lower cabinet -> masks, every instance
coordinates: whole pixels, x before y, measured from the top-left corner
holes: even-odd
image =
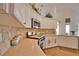
[[[0,55],[2,55],[7,51],[10,46],[10,42],[9,37],[7,32],[4,32],[4,33],[0,33],[1,34],[2,34],[2,36],[0,35]]]
[[[10,46],[10,41],[8,40],[9,41],[2,42],[0,46],[0,55],[2,55],[7,51]]]
[[[78,49],[78,38],[76,37],[72,37],[64,36],[60,36],[57,40],[59,41],[57,41],[59,46],[64,47],[71,48]]]
[[[49,36],[51,37],[46,37],[45,43],[46,43],[45,47],[46,46],[45,48],[49,48],[54,47],[57,45],[56,39],[57,38],[53,37]]]
[[[59,36],[56,35],[54,36],[45,36],[45,40],[41,42],[41,44],[40,44],[42,48],[49,48],[58,46],[63,47],[71,48],[78,49],[78,37],[72,36],[64,36],[60,35],[62,36],[58,35]],[[43,42],[44,43],[42,43],[42,42]]]

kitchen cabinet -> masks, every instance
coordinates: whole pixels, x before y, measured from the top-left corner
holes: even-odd
[[[56,38],[51,36],[47,36],[45,41],[46,43],[45,47],[46,46],[45,48],[49,48],[54,47],[57,45]]]
[[[2,33],[0,33],[0,42],[2,42]]]
[[[78,49],[78,37],[72,36],[67,36],[59,35],[55,35],[53,36],[46,36],[45,42],[46,44],[45,45],[46,47],[44,48],[49,48],[57,46],[70,48]]]
[[[40,20],[41,27],[39,28],[46,29],[56,29],[56,20],[47,18],[42,18],[42,20]]]
[[[57,42],[58,46],[70,48],[78,49],[78,37],[70,36],[59,36],[57,40]]]
[[[2,40],[0,42],[0,55],[3,55],[7,50],[10,46],[10,40],[9,39],[8,32],[4,32],[6,33],[1,33],[2,35]]]

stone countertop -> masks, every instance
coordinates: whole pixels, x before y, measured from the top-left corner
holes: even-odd
[[[75,37],[79,38],[79,36],[67,35],[57,35],[55,36],[59,36],[70,37]]]
[[[38,39],[41,38],[37,35],[32,35],[28,37],[34,39],[40,40]]]
[[[45,35],[38,36],[40,35],[32,35],[27,38],[35,39],[39,40],[40,38],[44,36]]]
[[[23,38],[17,46],[10,47],[6,53],[5,52],[4,56],[45,56],[45,54],[44,53],[38,45],[38,43],[37,45],[38,40],[31,39],[29,38],[25,38],[24,40]]]

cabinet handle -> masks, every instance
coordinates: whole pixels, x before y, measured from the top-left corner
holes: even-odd
[[[56,38],[54,42],[55,44],[56,42]]]
[[[48,44],[52,43],[50,42],[52,41],[48,40]]]

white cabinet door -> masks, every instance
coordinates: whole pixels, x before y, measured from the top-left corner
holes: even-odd
[[[56,20],[45,18],[41,20],[40,19],[41,27],[41,28],[48,29],[56,29]]]
[[[58,43],[59,46],[71,48],[78,49],[78,38],[74,37],[64,37],[64,36],[58,39],[59,45]]]
[[[2,55],[7,51],[10,46],[10,42],[8,34],[8,32],[4,32],[6,33],[2,33],[2,42],[0,44],[0,55]]]
[[[0,42],[2,42],[2,33],[0,33]]]
[[[46,39],[45,43],[46,41],[46,48],[56,47],[55,46],[57,45],[56,40],[56,38],[54,37],[46,37],[45,41]]]

